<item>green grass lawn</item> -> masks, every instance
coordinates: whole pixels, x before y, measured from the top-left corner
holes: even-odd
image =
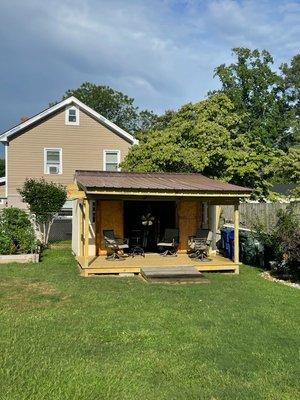
[[[205,285],[176,285],[148,284],[137,278],[99,277],[84,278],[79,276],[76,264],[67,246],[57,246],[46,252],[40,264],[16,265],[0,265],[0,398],[6,400],[81,399],[146,399],[188,399],[230,400],[239,399],[299,399],[299,290],[261,279],[258,269],[242,266],[240,275],[220,274],[206,274],[212,283]]]

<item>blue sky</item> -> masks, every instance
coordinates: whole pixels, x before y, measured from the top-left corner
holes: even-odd
[[[0,44],[1,48],[0,77],[0,132],[17,123],[22,115],[31,116],[46,107],[50,101],[60,99],[66,89],[78,87],[82,82],[87,81],[109,85],[135,98],[138,106],[160,112],[170,108],[175,108],[189,101],[195,101],[205,97],[207,91],[218,87],[218,80],[213,78],[213,69],[220,64],[232,62],[231,48],[242,46],[269,50],[275,57],[276,65],[288,60],[300,50],[300,0],[277,1],[273,0],[247,1],[215,0],[198,1],[162,0],[139,1],[135,0],[46,0],[0,0]]]

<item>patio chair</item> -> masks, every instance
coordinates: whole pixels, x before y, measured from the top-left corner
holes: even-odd
[[[110,261],[116,260],[121,261],[125,260],[124,259],[124,250],[129,248],[128,241],[128,239],[122,238],[116,238],[113,230],[103,230],[103,234],[104,238],[105,246],[107,249],[107,255],[106,259]],[[111,253],[109,256],[109,249]]]
[[[197,238],[205,240],[207,240],[210,230],[205,228],[198,228],[195,234],[188,237],[188,246],[193,252],[194,248],[194,239]]]
[[[164,250],[161,254],[163,256],[171,255],[173,256],[177,256],[177,249],[179,242],[179,230],[176,228],[166,228],[164,234],[163,239],[159,242],[157,244],[158,247]]]
[[[188,245],[192,253],[190,256],[191,258],[195,258],[201,261],[211,261],[211,259],[208,259],[208,255],[212,239],[212,232],[208,229],[198,229],[196,233],[196,235],[192,236],[189,237]]]

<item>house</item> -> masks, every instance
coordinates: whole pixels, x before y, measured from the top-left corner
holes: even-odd
[[[1,205],[5,204],[6,187],[5,186],[6,181],[5,177],[0,177],[0,208],[1,210]]]
[[[199,270],[225,270],[239,272],[239,201],[249,197],[251,193],[250,189],[207,178],[200,174],[178,173],[148,173],[110,172],[82,170],[77,170],[75,174],[75,186],[70,196],[76,199],[74,206],[72,249],[77,258],[83,277],[93,274],[114,273],[139,273],[142,266],[156,266],[193,265]],[[143,230],[141,217],[149,213],[153,216],[155,233],[153,242],[146,249],[146,257],[129,257],[122,262],[116,261],[109,261],[105,259],[106,250],[104,245],[103,230],[112,229],[119,238],[130,237],[135,230]],[[235,244],[234,259],[230,260],[217,253],[216,240],[221,205],[232,205],[234,217],[234,238]],[[194,234],[201,227],[210,229],[213,234],[212,245],[210,251],[210,261],[202,262],[192,261],[187,255],[187,249],[188,237]],[[161,238],[165,228],[179,228],[179,254],[177,258],[160,257],[157,253],[156,247],[157,241]]]
[[[72,96],[60,102],[1,134],[0,141],[5,146],[6,176],[0,181],[0,207],[9,206],[25,207],[18,192],[26,178],[42,178],[46,180],[68,185],[73,183],[75,169],[119,170],[119,165],[126,155],[132,145],[138,143],[134,137]],[[71,217],[72,204],[67,202],[60,216],[61,221]],[[70,237],[71,231],[71,222],[67,229]],[[65,229],[60,226],[60,230]]]

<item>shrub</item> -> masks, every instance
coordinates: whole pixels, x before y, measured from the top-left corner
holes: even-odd
[[[253,235],[249,234],[249,232],[240,231],[240,240],[241,252],[242,262],[246,264],[258,266],[263,266],[263,247],[257,239],[257,238],[253,237]]]
[[[278,214],[278,222],[275,229],[274,240],[276,243],[276,259],[278,262],[277,267],[277,273],[284,275],[290,275],[296,279],[300,279],[300,224],[292,207],[289,207],[286,211],[280,210]]]
[[[9,254],[13,254],[13,248],[14,248],[12,240],[11,240],[9,235],[1,230],[0,241],[0,254],[4,255]]]
[[[262,226],[257,224],[254,228],[257,239],[264,245],[265,259],[266,263],[270,265],[270,261],[275,261],[271,266],[272,273],[278,276],[286,277],[299,280],[300,276],[300,223],[292,205],[285,210],[279,210],[277,214],[278,220],[274,228],[268,231]]]
[[[0,215],[0,254],[16,254],[27,253],[33,250],[36,245],[36,240],[34,230],[31,222],[26,212],[18,208],[11,207],[3,209]]]
[[[48,243],[50,231],[55,215],[60,211],[67,199],[67,193],[64,186],[53,182],[47,182],[43,179],[36,180],[34,179],[27,179],[19,191],[24,202],[28,204],[30,211],[35,217],[35,221],[41,237],[43,245],[47,245]]]

